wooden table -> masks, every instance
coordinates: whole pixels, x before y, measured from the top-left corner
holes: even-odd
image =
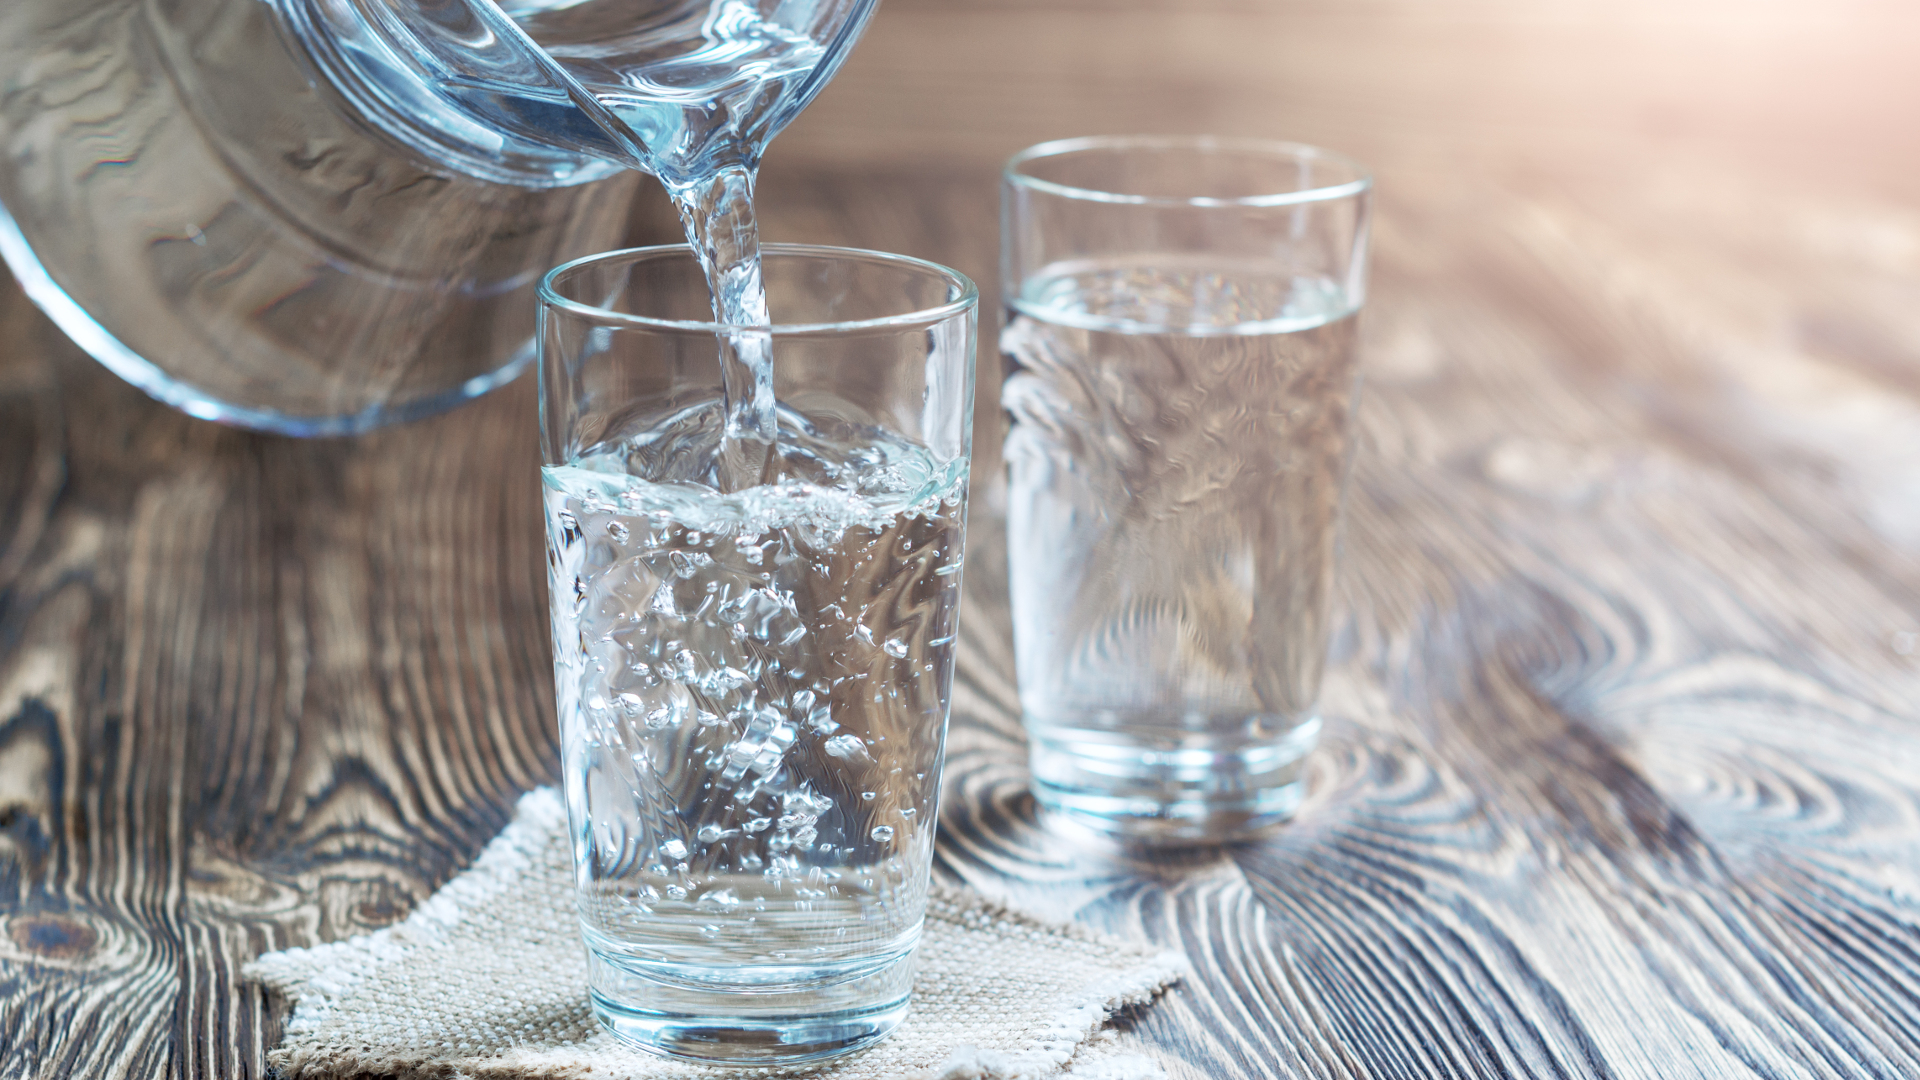
[[[1015,900],[1186,949],[1194,976],[1122,1026],[1177,1077],[1911,1077],[1920,1074],[1920,167],[1920,14],[1896,1],[1301,0],[890,0],[844,74],[775,150],[761,184],[769,236],[901,250],[959,266],[995,295],[995,164],[1029,141],[1099,131],[1194,130],[1297,136],[1376,162],[1381,183],[1361,451],[1350,500],[1342,617],[1324,703],[1330,721],[1301,818],[1271,843],[1132,864],[1060,844],[1033,828],[1013,686],[994,484],[997,417],[987,376],[962,655],[937,872]],[[556,777],[531,386],[525,381],[455,414],[356,441],[296,442],[221,429],[156,406],[87,360],[9,286],[0,306],[0,1077],[255,1076],[281,1029],[238,965],[261,951],[336,939],[395,921],[475,855],[521,791]],[[634,218],[637,238],[671,234],[658,191]]]

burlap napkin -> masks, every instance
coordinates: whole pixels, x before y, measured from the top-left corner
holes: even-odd
[[[352,1077],[370,1073],[405,1077],[598,1080],[759,1076],[758,1072],[681,1065],[629,1048],[598,1027],[586,1006],[584,954],[575,916],[564,804],[550,788],[524,795],[513,820],[476,860],[400,924],[342,942],[264,955],[244,971],[293,1003],[284,1043],[269,1055],[274,1068],[298,1078]],[[999,907],[968,891],[935,887],[922,940],[912,1013],[888,1039],[865,1052],[810,1071],[822,1080],[898,1080],[915,1076],[957,1080],[1008,1080],[1069,1075],[1079,1080],[1141,1080],[1163,1074],[1145,1057],[1117,1053],[1101,1034],[1106,1019],[1123,1006],[1147,1001],[1183,970],[1181,958]]]

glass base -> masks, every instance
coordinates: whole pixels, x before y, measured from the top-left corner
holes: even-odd
[[[895,1028],[908,1012],[914,968],[911,952],[849,974],[843,968],[827,978],[770,982],[758,979],[752,971],[638,963],[589,951],[591,1003],[596,1018],[618,1037],[646,1051],[707,1064],[751,1066],[786,1065],[820,1060],[859,1050],[878,1041]]]
[[[1321,721],[1316,717],[1306,720],[1278,740],[1253,743],[1165,746],[1146,745],[1108,733],[1051,727],[1028,720],[1031,787],[1044,819],[1052,823],[1138,845],[1216,844],[1255,838],[1280,826],[1297,812],[1304,795],[1303,764],[1317,739]]]

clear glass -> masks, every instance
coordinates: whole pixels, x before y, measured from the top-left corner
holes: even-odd
[[[1314,708],[1325,660],[1339,514],[1352,448],[1351,418],[1358,386],[1354,326],[1364,298],[1370,178],[1355,163],[1309,146],[1199,138],[1100,138],[1041,144],[1011,159],[1003,183],[1004,386],[1011,597],[1019,684],[1036,800],[1051,819],[1137,842],[1216,842],[1252,836],[1287,819],[1302,799],[1302,766],[1320,725]]]
[[[7,0],[0,16],[0,254],[38,305],[99,361],[155,397],[199,417],[293,435],[349,434],[445,409],[513,379],[532,362],[535,285],[552,265],[607,247],[622,231],[640,166],[678,183],[729,165],[750,169],[769,140],[830,78],[866,23],[873,0],[393,0]]]
[[[876,0],[446,0],[274,0],[312,52],[317,67],[384,131],[461,172],[483,175],[522,155],[567,151],[617,161],[659,176],[671,186],[689,186],[727,167],[754,168],[771,137],[792,120],[832,77],[869,20]]]
[[[725,490],[718,480],[725,424],[719,338],[743,329],[713,324],[704,273],[688,247],[644,248],[596,256],[557,268],[541,286],[541,412],[557,696],[581,919],[589,950],[593,1008],[611,1030],[644,1047],[676,1056],[746,1064],[797,1062],[844,1052],[877,1040],[905,1014],[930,865],[959,606],[969,460],[977,295],[964,276],[917,259],[840,249],[770,244],[764,251],[780,441],[758,483]]]
[[[0,6],[0,72],[23,74],[0,100],[0,251],[32,298],[95,358],[156,398],[203,418],[295,435],[346,434],[444,409],[510,380],[531,366],[536,282],[554,264],[603,248],[622,230],[635,182],[613,163],[549,152],[509,179],[449,171],[378,132],[318,74],[300,38],[283,25],[275,6],[255,0],[13,0]]]

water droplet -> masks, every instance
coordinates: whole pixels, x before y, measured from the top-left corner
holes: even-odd
[[[629,527],[617,520],[608,522],[607,532],[616,542],[623,545],[629,542],[630,536]]]
[[[645,723],[649,730],[661,730],[673,725],[675,717],[672,709],[664,705],[653,710],[646,716]]]
[[[869,757],[866,745],[858,736],[848,733],[827,739],[823,746],[826,753],[833,757],[844,760],[864,759]]]
[[[884,843],[891,841],[896,833],[892,827],[881,825],[873,828],[869,834],[875,842]]]
[[[861,792],[861,797],[863,801],[872,801],[877,797],[877,793],[871,791]]]
[[[697,839],[703,843],[710,844],[718,841],[725,836],[725,831],[719,825],[709,824],[700,828],[696,834]]]
[[[700,933],[706,938],[710,940],[719,938],[720,933],[720,929],[717,925],[707,924],[700,927]]]
[[[888,639],[883,647],[885,652],[895,658],[904,658],[909,651],[907,642],[901,638]]]
[[[772,819],[768,817],[757,817],[748,821],[744,826],[745,831],[749,833],[759,833],[765,831],[772,823]]]
[[[667,897],[674,900],[684,900],[688,894],[688,890],[682,886],[676,885],[668,885],[665,890]]]
[[[687,845],[680,839],[675,838],[667,841],[660,846],[660,852],[668,858],[675,860],[685,859],[689,852]]]
[[[695,713],[696,724],[703,728],[713,727],[721,723],[721,717],[714,713],[704,710],[700,710]]]
[[[638,716],[644,704],[643,700],[637,695],[630,693],[623,693],[618,696],[618,702],[622,711],[629,717]]]

